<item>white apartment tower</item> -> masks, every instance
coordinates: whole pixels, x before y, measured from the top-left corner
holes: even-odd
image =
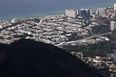
[[[115,28],[116,30],[116,22],[114,21],[110,21],[110,29],[112,32]]]
[[[114,10],[116,10],[116,2],[114,5]]]
[[[66,16],[76,18],[77,17],[77,13],[76,9],[67,9],[66,8],[65,13]]]
[[[77,14],[78,16],[79,14],[79,10],[76,10]]]

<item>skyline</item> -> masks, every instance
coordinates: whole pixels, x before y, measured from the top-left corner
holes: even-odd
[[[84,0],[80,1],[70,0],[66,1],[66,0],[64,1],[60,1],[62,0],[57,1],[55,0],[56,1],[50,0],[45,1],[39,0],[40,1],[35,0],[31,1],[32,0],[24,0],[26,1],[21,0],[16,2],[17,1],[12,0],[6,1],[7,0],[2,0],[0,3],[0,21],[4,21],[13,19],[14,18],[23,19],[33,17],[31,18],[37,17],[41,17],[49,15],[53,15],[62,14],[65,12],[65,9],[79,9],[83,8],[88,9],[100,8],[105,7],[113,6],[114,2],[115,4],[116,2],[115,0],[110,1],[101,0],[103,1],[98,0],[98,1],[93,0],[95,1],[88,0],[86,3]],[[103,2],[105,1],[105,3]]]

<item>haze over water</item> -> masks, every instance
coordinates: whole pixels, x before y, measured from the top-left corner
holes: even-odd
[[[32,17],[39,17],[48,15],[52,15],[61,14],[65,13],[65,9],[79,9],[83,8],[90,9],[106,7],[113,6],[114,4],[115,2],[116,4],[116,0],[0,0],[0,21],[5,20],[10,20],[14,18],[22,19]]]

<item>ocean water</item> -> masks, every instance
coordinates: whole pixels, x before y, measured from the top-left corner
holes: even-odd
[[[115,2],[116,4],[116,0],[0,0],[0,21],[10,20],[14,18],[22,19],[26,18],[35,17],[42,17],[48,15],[52,15],[61,14],[65,13],[65,9],[80,9],[82,8],[91,9],[103,7],[109,7],[114,5]]]

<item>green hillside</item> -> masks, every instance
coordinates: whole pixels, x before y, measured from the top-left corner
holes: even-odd
[[[72,56],[69,52],[68,54],[65,50],[55,47],[55,46],[43,43],[34,41],[32,40],[26,40],[22,39],[13,43],[12,43],[4,49],[2,50],[0,54],[2,54],[3,60],[0,65],[1,65],[0,68],[1,76],[6,77],[100,77],[102,76],[97,74],[91,70],[90,69],[86,64],[79,59],[78,59],[74,56]]]

